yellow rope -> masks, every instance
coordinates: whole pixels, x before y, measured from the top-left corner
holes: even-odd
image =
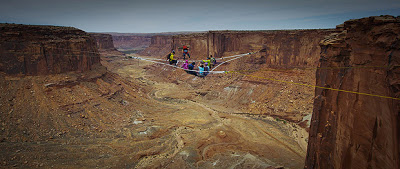
[[[236,71],[230,71],[226,73],[236,73],[240,75],[252,77],[256,78],[265,79],[267,80],[280,82],[292,84],[305,86],[310,87],[325,89],[342,92],[352,93],[355,94],[371,96],[375,97],[388,98],[386,99],[400,100],[400,98],[396,98],[387,96],[377,95],[373,94],[365,93],[358,92],[345,90],[332,88],[328,87],[324,87],[313,85],[306,84],[293,82],[281,80],[269,78],[261,77],[260,76],[248,75],[241,73],[240,73]]]
[[[309,70],[313,70],[330,69],[347,69],[364,68],[385,68],[396,67],[400,67],[400,65],[396,65],[392,66],[368,66],[344,67],[321,67],[317,68],[301,67],[296,67],[281,69],[268,69],[250,70],[239,70],[234,72],[246,72],[263,71],[283,71],[292,70],[297,68],[298,69]]]

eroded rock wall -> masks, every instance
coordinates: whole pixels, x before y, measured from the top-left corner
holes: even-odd
[[[326,29],[324,30],[298,30],[276,31],[210,31],[206,33],[202,33],[168,36],[163,36],[164,39],[173,39],[170,41],[159,41],[163,38],[158,37],[154,37],[149,48],[145,50],[145,54],[153,56],[157,56],[168,53],[172,48],[178,53],[178,57],[182,55],[182,48],[184,44],[190,47],[189,52],[193,59],[205,59],[207,56],[212,55],[218,58],[221,57],[258,51],[266,49],[257,54],[260,63],[264,63],[270,66],[316,66],[318,61],[320,52],[319,43],[324,37],[335,31],[332,29]]]
[[[106,58],[118,56],[123,56],[124,54],[116,49],[114,46],[112,35],[108,34],[98,33],[90,33],[91,36],[95,39],[97,47],[101,56]]]
[[[400,104],[399,100],[321,89],[316,88],[313,115],[311,125],[307,157],[306,162],[306,168],[369,168],[393,168],[399,168],[399,118]],[[343,32],[331,35],[321,42],[322,50],[319,67],[353,67],[342,69],[318,69],[316,77],[316,81],[318,86],[398,98],[400,94],[400,70],[398,66],[400,62],[400,17],[382,16],[348,21],[336,29]]]
[[[96,33],[90,33],[91,36],[95,38],[98,49],[103,50],[115,50],[115,49],[112,36],[108,34]]]
[[[195,59],[205,58],[207,57],[208,49],[208,38],[207,33],[195,33],[197,34],[177,35],[173,36],[172,39],[172,46],[173,48],[177,53],[180,58],[183,54],[182,48],[185,45],[189,47],[189,53],[191,56],[191,58],[197,58]]]
[[[172,41],[172,35],[157,35],[151,37],[151,45],[139,54],[143,55],[159,57],[165,58],[163,56],[167,55],[171,50],[173,48]]]
[[[70,71],[83,71],[90,70],[94,64],[100,64],[99,54],[94,39],[87,33],[78,29],[70,27],[43,26],[8,24],[0,24],[0,71],[11,74],[37,75],[62,73]]]
[[[263,57],[263,62],[271,66],[301,66],[305,65],[310,66],[316,66],[319,57],[320,49],[318,46],[319,41],[325,36],[330,34],[334,30],[298,30],[276,31],[209,31],[209,54],[217,57],[258,51],[264,49],[259,55]]]
[[[111,34],[113,35],[112,37],[114,42],[114,46],[118,49],[125,49],[142,48],[150,46],[151,40],[152,35],[147,35],[125,34]]]

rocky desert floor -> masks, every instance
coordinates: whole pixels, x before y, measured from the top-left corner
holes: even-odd
[[[5,168],[178,168],[304,168],[308,133],[306,124],[312,110],[313,89],[286,84],[264,81],[234,74],[209,75],[205,79],[190,75],[183,71],[166,66],[157,66],[152,63],[119,57],[103,58],[102,65],[85,73],[73,72],[64,74],[44,76],[18,76],[0,75],[0,85],[1,89],[0,98],[1,109],[0,120],[0,167]],[[268,70],[255,72],[251,74],[297,81],[311,81],[315,74],[307,73],[303,70]],[[225,68],[231,68],[228,64]]]

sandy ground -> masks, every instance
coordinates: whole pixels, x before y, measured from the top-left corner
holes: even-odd
[[[124,60],[132,63],[114,70],[123,77],[130,78],[139,79],[143,85],[149,85],[153,87],[152,91],[147,95],[151,98],[160,102],[160,104],[165,104],[176,107],[180,113],[172,115],[173,119],[179,121],[180,124],[186,128],[182,134],[187,136],[186,132],[191,133],[187,138],[197,138],[205,137],[200,140],[187,140],[188,144],[197,147],[198,151],[202,152],[202,160],[206,159],[204,151],[209,151],[209,146],[215,146],[214,154],[236,153],[243,153],[243,149],[251,150],[256,152],[254,157],[259,158],[257,164],[268,158],[263,163],[262,167],[270,165],[280,165],[297,168],[302,166],[307,144],[305,140],[300,137],[307,137],[308,133],[303,129],[294,124],[287,122],[276,121],[276,119],[271,117],[251,117],[244,115],[239,115],[228,112],[238,112],[229,108],[212,104],[203,99],[199,98],[201,95],[195,93],[200,93],[207,89],[188,86],[182,82],[177,84],[157,81],[151,81],[155,76],[152,71],[147,71],[146,68],[155,66],[152,63],[134,60]],[[208,143],[211,138],[206,137],[216,137],[215,143],[209,145],[203,150],[199,149],[198,145],[203,143],[205,138]],[[217,158],[213,163],[218,162],[226,164],[216,167],[236,167],[228,165],[233,161],[223,161]],[[208,80],[195,77],[188,77],[200,82]],[[219,133],[224,133],[223,139],[221,140]],[[233,133],[230,137],[225,136],[226,133]],[[205,162],[197,162],[197,166]],[[193,97],[188,97],[188,95],[196,95]],[[201,128],[205,125],[209,126],[206,128]],[[290,163],[281,163],[285,161]],[[276,161],[269,159],[275,159]]]
[[[206,79],[193,77],[182,71],[161,70],[173,74],[164,79],[158,77],[164,73],[156,70],[148,63],[120,58],[104,59],[102,64],[106,66],[107,70],[100,68],[86,74],[76,73],[48,76],[20,77],[1,76],[1,118],[0,166],[4,167],[31,168],[136,168],[265,168],[279,166],[287,168],[303,168],[306,151],[304,138],[307,134],[304,129],[289,121],[283,121],[264,115],[239,114],[243,111],[208,98],[212,89],[200,86]],[[182,75],[181,79],[170,79]]]

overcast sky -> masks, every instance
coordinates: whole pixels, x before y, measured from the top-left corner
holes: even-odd
[[[257,30],[288,29],[333,28],[346,20],[379,15],[400,15],[400,0],[276,0],[188,0],[184,1],[179,0],[68,0],[0,0],[0,23],[13,23],[43,25],[49,25],[72,26],[88,32],[111,32],[144,33],[188,31],[227,30]]]

